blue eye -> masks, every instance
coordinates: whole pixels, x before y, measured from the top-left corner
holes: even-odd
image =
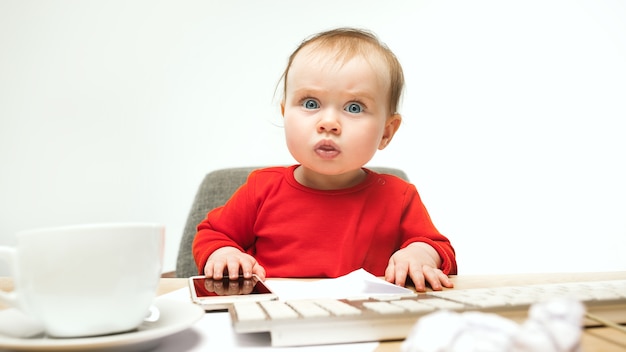
[[[344,110],[350,113],[355,113],[353,114],[359,113],[363,111],[363,107],[360,104],[356,103],[350,103]]]
[[[319,108],[319,106],[318,102],[312,99],[306,99],[302,104],[305,109],[315,109]]]

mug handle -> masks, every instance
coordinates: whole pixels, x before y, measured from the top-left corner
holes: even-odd
[[[13,272],[13,275],[15,275],[15,271],[16,255],[17,252],[15,248],[10,247],[0,246],[0,259],[8,263],[10,268]],[[15,292],[7,292],[0,289],[0,301],[10,306],[17,307],[17,296]]]

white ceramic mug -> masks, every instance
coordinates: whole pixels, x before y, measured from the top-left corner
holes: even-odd
[[[42,324],[47,334],[54,337],[74,337],[110,334],[132,330],[139,326],[146,316],[155,297],[161,273],[165,231],[164,226],[155,224],[104,224],[82,225],[18,232],[16,247],[0,247],[0,259],[8,262],[13,276],[15,288],[13,292],[0,292],[0,300],[19,309]]]

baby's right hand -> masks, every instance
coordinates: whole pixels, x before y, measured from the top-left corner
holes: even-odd
[[[253,274],[257,275],[264,282],[266,273],[264,268],[258,264],[254,257],[242,252],[238,249],[234,247],[222,247],[213,252],[209,257],[204,268],[204,272],[205,276],[218,280],[222,279],[225,274],[232,280],[237,279],[241,274],[245,278],[251,278]]]

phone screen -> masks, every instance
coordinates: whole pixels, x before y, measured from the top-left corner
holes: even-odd
[[[255,277],[248,279],[241,277],[237,280],[230,280],[228,277],[221,280],[213,280],[212,278],[198,277],[193,277],[193,286],[198,298],[208,297],[225,296],[244,295],[267,294],[272,292],[264,285],[262,281]]]

